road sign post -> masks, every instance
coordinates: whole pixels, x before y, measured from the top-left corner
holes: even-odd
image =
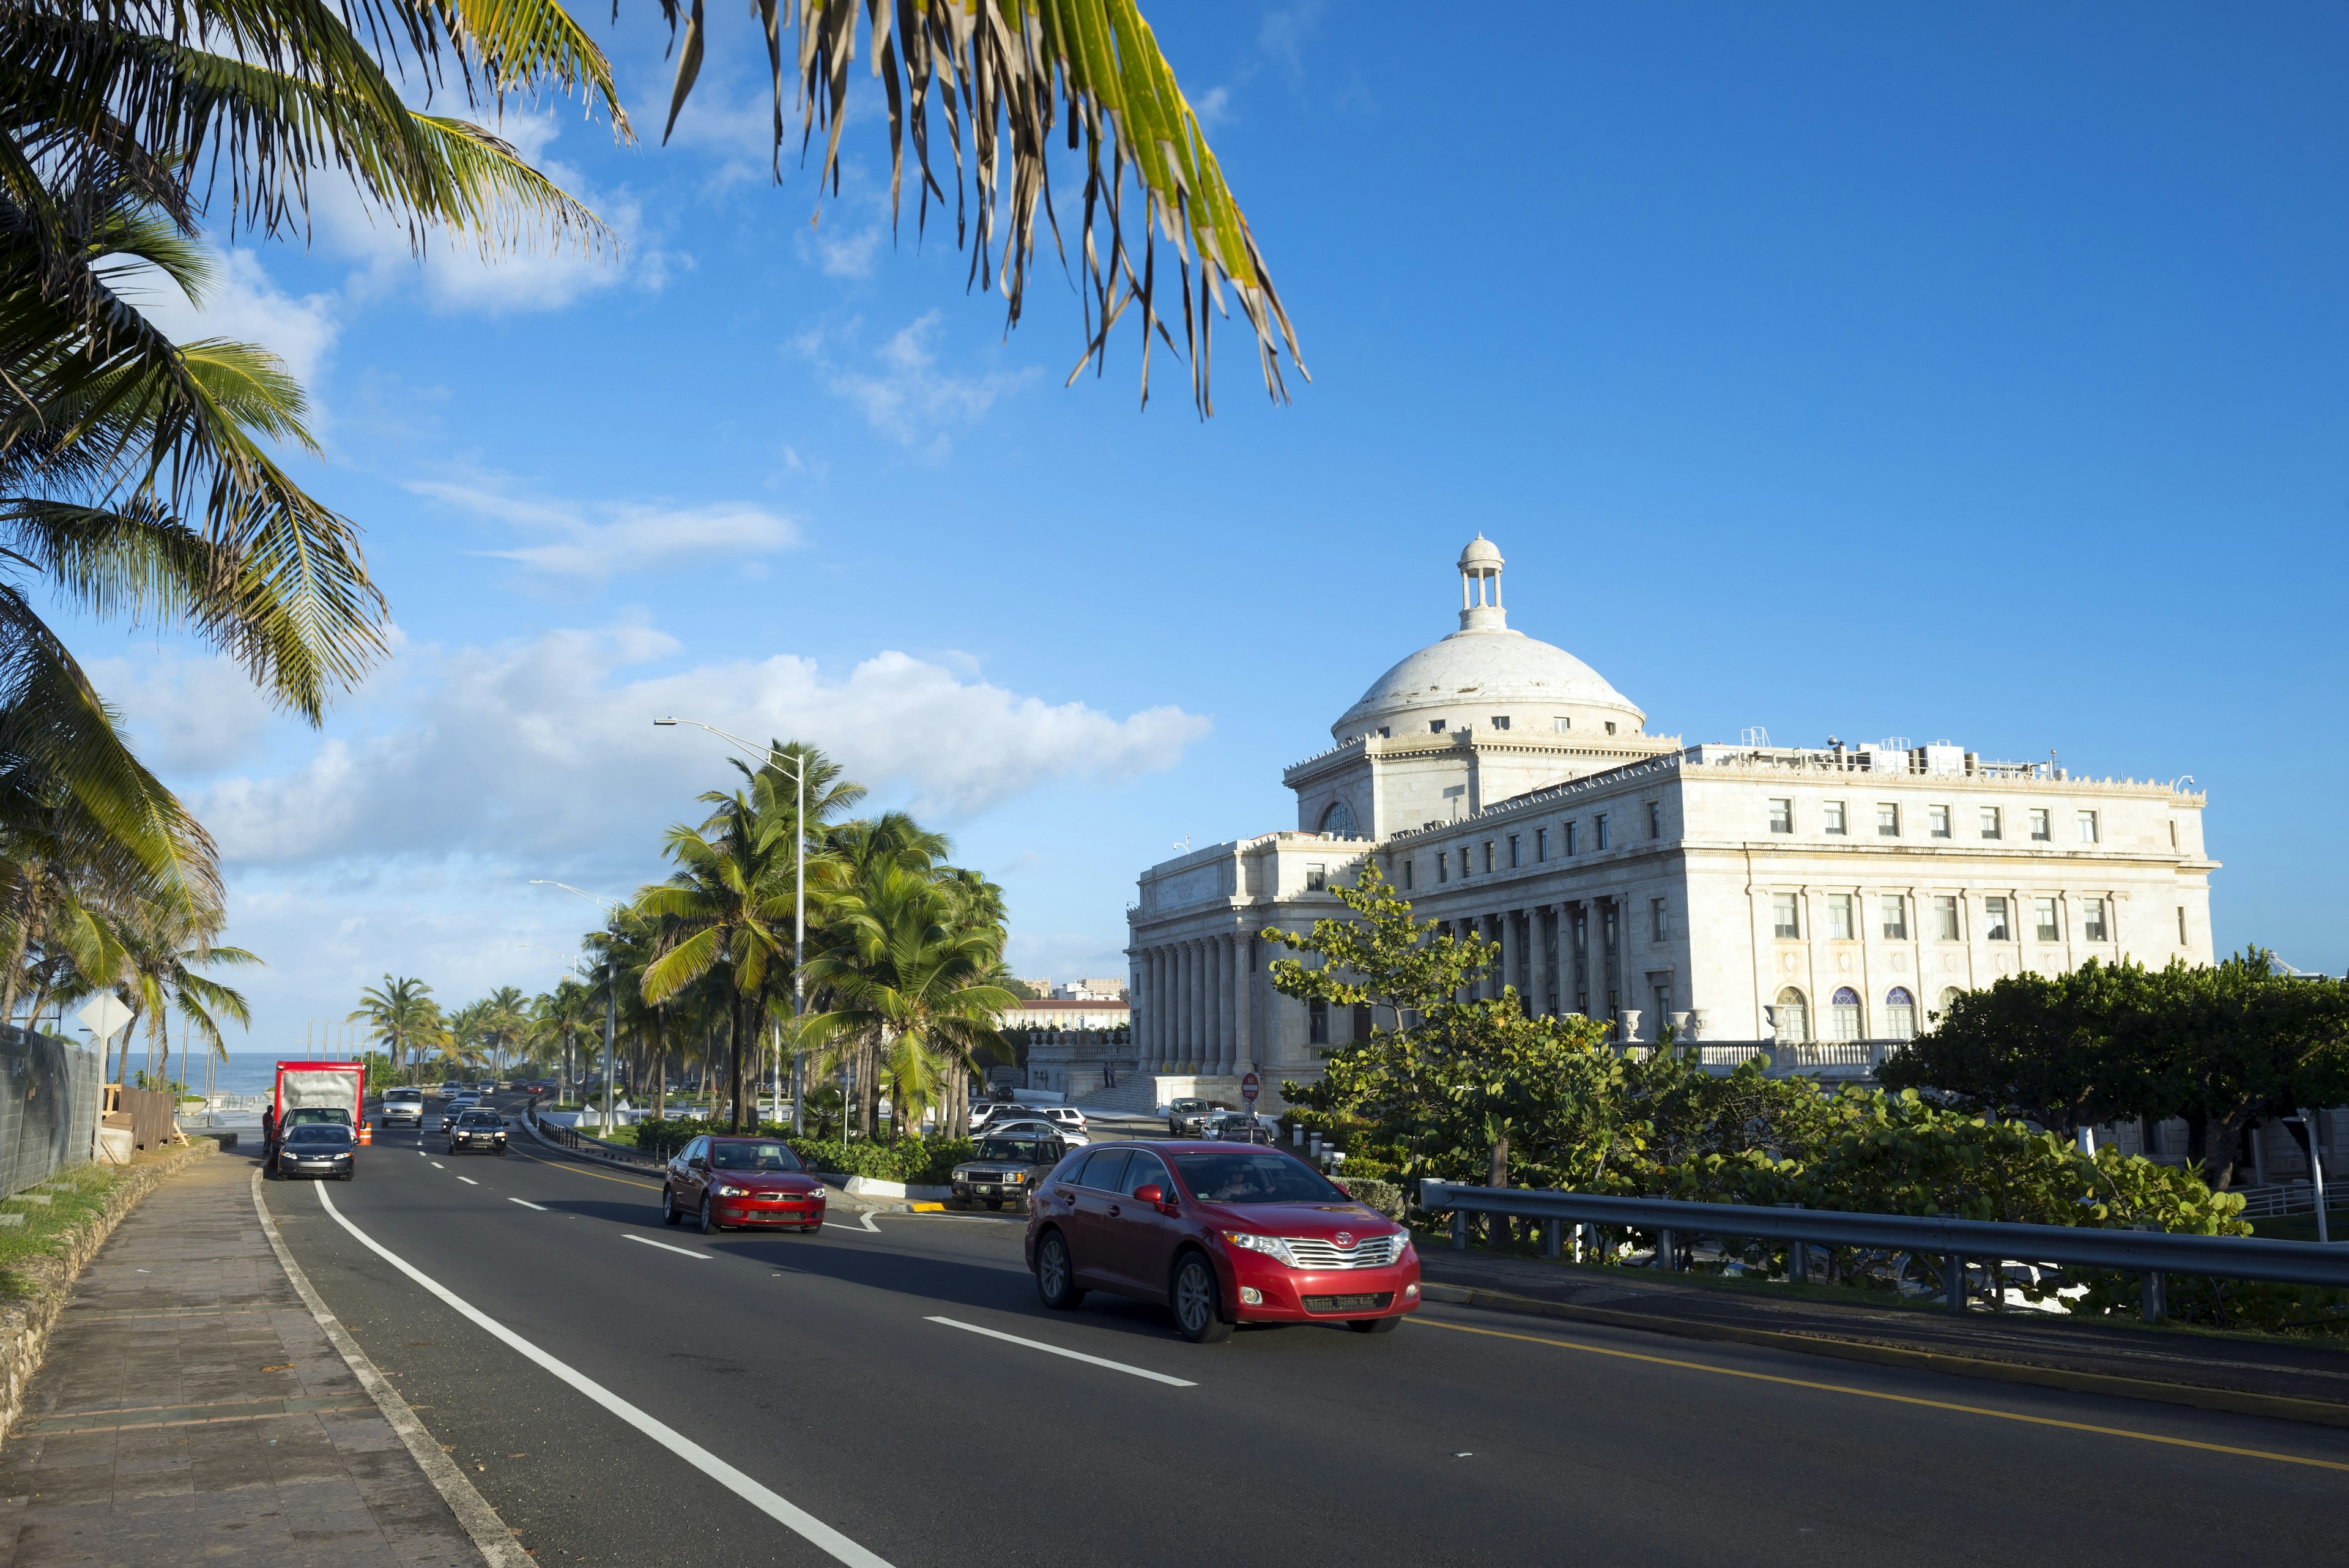
[[[1252,1110],[1259,1096],[1260,1087],[1259,1078],[1256,1073],[1250,1072],[1243,1076],[1240,1089],[1241,1096],[1247,1106]]]

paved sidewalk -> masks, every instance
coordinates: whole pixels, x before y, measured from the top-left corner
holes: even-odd
[[[52,1564],[237,1563],[241,1568],[481,1565],[481,1553],[297,1294],[264,1233],[251,1200],[252,1159],[227,1153],[198,1163],[147,1196],[88,1268],[58,1323],[26,1402],[24,1420],[0,1453],[0,1568],[47,1568]]]
[[[1859,1359],[1926,1366],[1961,1375],[2074,1388],[2349,1426],[2349,1352],[2322,1342],[2268,1341],[2069,1319],[2035,1312],[1950,1314],[1938,1309],[1865,1304],[1697,1284],[1643,1269],[1580,1267],[1475,1249],[1454,1251],[1439,1242],[1423,1246],[1421,1255],[1430,1299]]]

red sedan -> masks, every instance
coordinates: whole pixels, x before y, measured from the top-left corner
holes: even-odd
[[[1033,1194],[1025,1248],[1042,1301],[1051,1309],[1073,1309],[1092,1288],[1169,1305],[1185,1336],[1196,1344],[1225,1340],[1236,1323],[1341,1322],[1362,1334],[1388,1332],[1420,1303],[1419,1263],[1406,1231],[1353,1199],[1301,1160],[1278,1148],[1188,1141],[1101,1144],[1071,1155]]]
[[[821,1181],[807,1173],[792,1149],[780,1140],[752,1137],[704,1137],[692,1138],[670,1161],[665,1175],[661,1214],[666,1224],[693,1221],[705,1235],[730,1226],[786,1227],[813,1232],[824,1220],[826,1192]]]

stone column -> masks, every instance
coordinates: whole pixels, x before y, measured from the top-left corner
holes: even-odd
[[[1243,931],[1235,937],[1235,1045],[1236,1071],[1245,1073],[1255,1066],[1255,1043],[1253,1037],[1252,1002],[1255,991],[1255,938],[1253,933]]]
[[[1185,992],[1186,1024],[1185,1034],[1185,1060],[1195,1065],[1204,1065],[1207,1035],[1206,1014],[1207,998],[1205,943],[1195,940],[1184,944],[1187,978]]]
[[[1202,1056],[1203,1066],[1208,1073],[1221,1073],[1226,1036],[1224,1009],[1227,989],[1224,941],[1220,936],[1209,936],[1203,944],[1206,965],[1204,1023],[1206,1035]]]
[[[1504,910],[1495,919],[1499,946],[1499,962],[1493,979],[1492,997],[1500,1000],[1506,988],[1514,983],[1519,947],[1514,929],[1514,920],[1511,912]]]
[[[1237,1072],[1238,1031],[1237,1023],[1239,991],[1237,952],[1238,939],[1236,934],[1226,933],[1216,938],[1219,981],[1219,1072],[1227,1075]]]
[[[1169,982],[1166,949],[1160,945],[1150,950],[1151,1012],[1148,1023],[1148,1067],[1154,1074],[1164,1071],[1168,1060],[1169,1014],[1172,989]]]

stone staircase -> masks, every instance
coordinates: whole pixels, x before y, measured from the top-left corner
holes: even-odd
[[[1148,1074],[1130,1073],[1113,1086],[1099,1087],[1071,1098],[1070,1103],[1081,1110],[1094,1112],[1110,1111],[1148,1116],[1156,1109],[1156,1079]]]

